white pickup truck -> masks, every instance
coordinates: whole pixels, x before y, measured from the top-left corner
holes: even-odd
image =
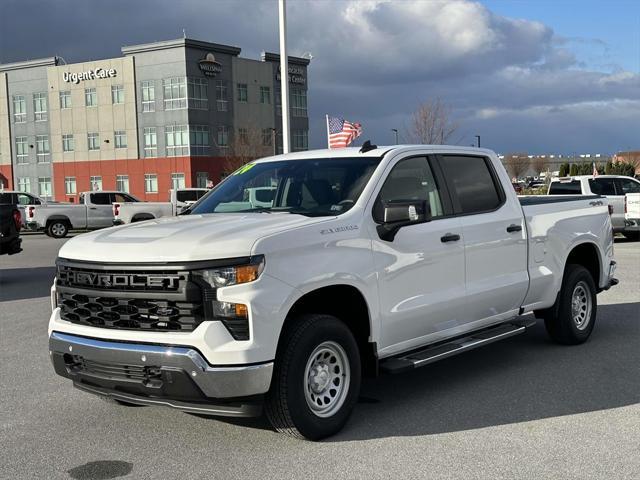
[[[530,312],[543,319],[551,339],[562,344],[581,344],[589,338],[596,320],[597,293],[615,285],[612,226],[604,196],[517,197],[507,174],[494,152],[483,149],[440,146],[376,147],[367,143],[361,148],[300,152],[257,160],[232,174],[183,215],[138,223],[77,236],[60,249],[51,300],[53,309],[48,326],[50,355],[55,371],[82,390],[126,404],[163,405],[207,415],[252,416],[264,410],[276,430],[297,437],[319,439],[339,431],[346,422],[358,398],[362,375],[404,372],[522,332],[535,321]],[[242,203],[246,190],[260,186],[276,187],[270,206],[241,207],[232,212],[229,205]]]
[[[627,193],[625,196],[624,213],[625,211],[625,236],[631,239],[640,240],[640,188],[638,193]]]
[[[47,235],[56,238],[66,237],[70,229],[97,229],[112,226],[113,221],[112,206],[113,202],[140,202],[137,198],[125,192],[115,191],[92,191],[80,193],[78,204],[66,203],[31,205],[26,207],[26,225],[28,229],[36,231],[44,230]]]
[[[626,195],[640,193],[640,181],[631,177],[615,175],[600,175],[595,177],[590,175],[581,176],[554,178],[550,183],[548,193],[552,195],[574,195],[578,194],[587,195],[601,195],[605,196],[612,210],[612,224],[614,233],[621,233],[626,237],[632,240],[640,240],[640,227],[638,223],[626,221]]]
[[[210,190],[204,188],[183,188],[169,190],[169,202],[117,202],[113,204],[112,211],[113,217],[112,221],[113,225],[119,225],[169,216],[174,216],[180,213],[187,207],[195,203]]]

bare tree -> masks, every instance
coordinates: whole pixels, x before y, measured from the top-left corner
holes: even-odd
[[[531,164],[532,167],[535,171],[536,176],[539,176],[541,172],[546,172],[547,168],[548,168],[549,164],[548,158],[538,155],[533,157]]]
[[[239,127],[233,134],[228,146],[224,150],[225,161],[224,170],[226,173],[230,173],[253,160],[273,154],[273,142],[275,141],[272,129],[262,129],[255,126],[250,126],[246,127]]]
[[[421,103],[411,117],[409,126],[406,130],[405,136],[411,143],[426,144],[445,144],[450,137],[455,133],[459,126],[451,117],[451,110],[449,106],[444,103],[439,99],[431,100]]]
[[[522,176],[530,168],[531,162],[526,153],[510,153],[505,156],[505,166],[510,175],[516,180]]]

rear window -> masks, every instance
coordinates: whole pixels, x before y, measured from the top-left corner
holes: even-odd
[[[256,197],[256,200],[260,202],[267,203],[272,202],[274,197],[275,189],[257,189],[255,193]]]
[[[111,200],[111,195],[108,193],[91,193],[90,196],[91,203],[97,205],[109,205],[112,203]]]
[[[15,198],[12,194],[8,193],[0,193],[0,204],[14,204],[16,203]]]
[[[640,182],[629,178],[617,178],[616,181],[617,190],[621,196],[623,194],[634,193],[640,193]]]
[[[550,186],[549,193],[551,195],[576,194],[578,195],[581,194],[581,186],[579,180],[573,180],[569,182],[562,182],[558,181],[552,182]]]
[[[187,202],[189,201],[194,202],[196,201],[207,193],[207,191],[193,190],[187,190],[183,191],[177,191],[177,201],[182,202]]]
[[[494,210],[500,206],[502,202],[503,194],[491,169],[486,158],[471,156],[454,156],[444,155],[442,159],[442,166],[445,176],[451,188],[455,193],[458,200],[461,213],[468,214]]]

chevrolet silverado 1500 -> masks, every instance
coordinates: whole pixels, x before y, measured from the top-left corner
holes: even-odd
[[[257,416],[263,408],[277,431],[311,439],[323,438],[343,428],[357,400],[362,375],[404,372],[525,331],[535,316],[543,319],[551,339],[562,344],[579,344],[588,340],[596,321],[597,293],[617,283],[614,272],[612,228],[606,198],[598,196],[517,197],[497,156],[490,150],[441,146],[367,147],[301,152],[257,160],[236,171],[182,215],[121,226],[77,236],[66,243],[59,252],[49,328],[49,349],[55,371],[80,389],[124,404],[163,405],[204,415]],[[269,206],[245,204],[247,188],[276,187]]]

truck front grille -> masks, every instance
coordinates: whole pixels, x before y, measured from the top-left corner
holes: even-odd
[[[193,331],[202,320],[202,304],[198,302],[146,299],[137,298],[133,299],[72,293],[60,292],[58,296],[62,319],[73,323],[97,327],[123,329],[138,329],[156,331],[176,330]]]

